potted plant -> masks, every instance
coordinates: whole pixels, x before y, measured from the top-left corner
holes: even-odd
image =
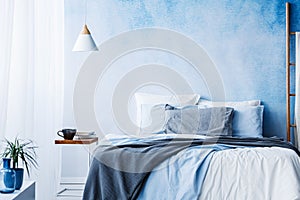
[[[19,168],[19,161],[21,161],[23,165],[26,169],[28,175],[30,178],[30,168],[32,167],[37,168],[38,164],[36,160],[36,153],[35,149],[37,148],[32,140],[28,140],[20,139],[16,137],[14,141],[10,141],[6,139],[5,140],[6,146],[3,153],[2,152],[2,157],[7,157],[11,158],[12,162],[12,169],[14,169],[16,173],[16,189],[20,189],[22,185],[23,181],[24,168]]]

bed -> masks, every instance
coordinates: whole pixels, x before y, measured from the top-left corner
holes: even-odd
[[[281,199],[300,199],[300,152],[291,144],[279,138],[266,138],[262,137],[263,106],[260,101],[256,100],[237,102],[214,102],[201,99],[199,95],[177,96],[177,101],[172,101],[173,97],[150,97],[145,94],[139,94],[136,98],[141,112],[137,116],[141,128],[138,135],[126,135],[110,134],[106,135],[93,154],[93,159],[85,187],[83,199],[87,200],[104,199],[211,199]]]
[[[215,102],[202,99],[200,95],[164,96],[141,94],[136,94],[137,112],[136,120],[140,128],[138,132],[130,135],[109,134],[105,136],[93,154],[93,158],[83,195],[83,200],[108,199],[136,199],[141,200],[166,199],[203,199],[207,200],[222,199],[234,200],[238,199],[249,200],[295,200],[300,199],[300,152],[290,143],[291,137],[291,131],[296,125],[292,124],[290,98],[294,96],[290,89],[290,66],[294,65],[290,60],[290,44],[289,11],[289,3],[286,3],[287,7],[286,19],[287,61],[287,141],[276,137],[264,139],[262,131],[264,106],[257,100],[234,102]]]

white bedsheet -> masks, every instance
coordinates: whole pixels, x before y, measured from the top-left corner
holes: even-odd
[[[200,199],[215,200],[213,199],[240,200],[293,200],[300,199],[300,160],[296,153],[291,150],[277,147],[270,148],[244,148],[232,149],[216,152],[212,158],[201,192]]]

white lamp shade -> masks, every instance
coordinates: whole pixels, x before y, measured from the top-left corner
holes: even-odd
[[[98,49],[91,35],[89,29],[88,31],[87,25],[84,25],[82,32],[79,35],[74,46],[72,51],[98,51]]]

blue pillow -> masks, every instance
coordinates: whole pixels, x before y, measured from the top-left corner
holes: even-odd
[[[205,108],[197,106],[173,107],[175,106],[166,105],[165,110],[165,114],[166,122],[165,129],[166,133],[187,134],[212,135],[211,136],[223,135],[227,135],[232,136],[232,126],[233,112],[233,108],[223,107],[217,107]]]
[[[238,137],[262,137],[263,118],[263,114],[264,106],[260,105],[261,106],[234,106],[233,127],[233,136]]]

